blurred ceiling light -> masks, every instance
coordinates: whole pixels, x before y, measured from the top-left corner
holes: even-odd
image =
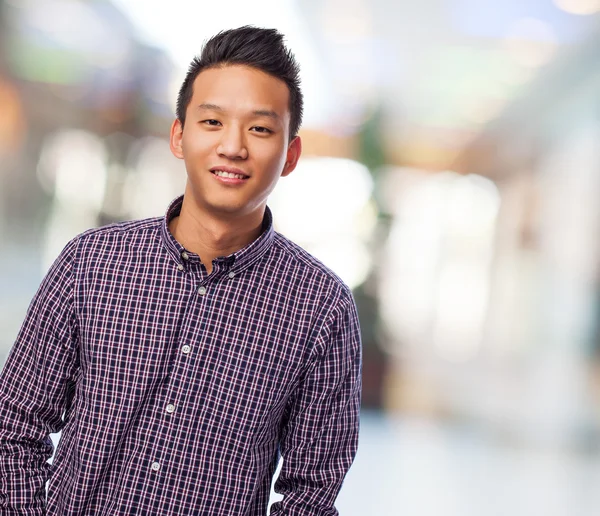
[[[582,15],[587,15],[594,14],[600,11],[600,0],[554,0],[555,5],[562,10],[571,14]]]
[[[557,43],[557,39],[555,33],[549,24],[541,20],[534,18],[522,18],[513,24],[509,30],[504,43],[506,49],[514,60],[516,62],[528,68],[536,68],[544,65],[550,61],[556,51]]]

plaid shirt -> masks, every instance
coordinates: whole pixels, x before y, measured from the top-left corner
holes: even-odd
[[[273,229],[271,212],[267,208],[262,236],[238,252],[215,260],[209,276],[198,255],[184,249],[168,231],[168,222],[180,212],[183,195],[172,202],[164,217],[117,223],[84,232],[69,242],[51,267],[35,295],[0,378],[0,515],[150,515],[265,516],[279,453],[284,463],[274,489],[284,498],[271,506],[271,516],[337,515],[334,502],[357,450],[361,359],[359,328],[354,301],[348,288],[322,264]],[[63,431],[52,466],[47,462],[54,449],[48,434]]]

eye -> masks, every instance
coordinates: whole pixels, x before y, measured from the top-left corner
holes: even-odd
[[[211,126],[216,126],[220,125],[220,122],[217,120],[213,119],[209,119],[207,120],[203,120],[201,123]]]
[[[250,129],[256,132],[263,134],[271,134],[274,132],[269,129],[264,127],[259,126],[255,126]]]

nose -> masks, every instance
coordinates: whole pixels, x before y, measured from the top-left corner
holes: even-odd
[[[217,152],[221,157],[225,157],[232,160],[236,160],[247,159],[248,153],[245,140],[242,129],[233,125],[228,126],[221,133],[221,138],[217,148]]]

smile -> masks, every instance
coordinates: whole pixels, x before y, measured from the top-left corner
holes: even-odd
[[[226,186],[240,186],[244,184],[250,178],[243,171],[239,169],[234,167],[224,166],[219,166],[217,167],[213,167],[210,171],[213,175],[217,181]]]
[[[214,170],[213,173],[214,174],[220,177],[238,179],[246,179],[248,176],[241,174],[219,170]]]

